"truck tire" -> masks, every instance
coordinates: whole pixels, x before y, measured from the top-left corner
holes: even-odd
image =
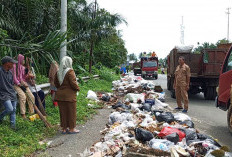
[[[211,87],[211,92],[212,96],[211,94],[211,100],[215,100],[216,96],[217,96],[216,87]]]
[[[228,128],[232,136],[232,105],[231,103],[227,113],[227,120]]]
[[[134,72],[134,76],[137,76],[137,73]]]
[[[212,87],[207,87],[205,91],[204,92],[204,97],[207,101],[208,100],[212,99],[212,93],[213,95],[212,91],[213,93]]]
[[[155,77],[156,81],[158,79],[158,75],[156,75]]]
[[[175,99],[176,97],[174,88],[172,91],[171,89],[171,97]]]

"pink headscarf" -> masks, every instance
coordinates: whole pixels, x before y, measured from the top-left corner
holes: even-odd
[[[17,73],[18,75],[17,76],[18,80],[22,81],[23,80],[24,80],[25,71],[25,67],[23,66],[24,56],[20,54],[18,56],[18,66]]]
[[[24,56],[21,54],[19,54],[18,56],[18,60],[17,73],[16,70],[16,64],[14,64],[13,69],[14,78],[14,82],[17,86],[18,85],[22,82],[20,81],[24,81],[25,83],[25,67],[23,66]]]

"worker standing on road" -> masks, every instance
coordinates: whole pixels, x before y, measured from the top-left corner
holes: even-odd
[[[187,91],[189,90],[190,76],[190,70],[189,66],[185,64],[185,58],[182,56],[180,56],[178,60],[179,64],[176,69],[175,72],[175,76],[173,88],[175,89],[176,99],[178,107],[174,109],[180,110],[182,109],[184,110],[181,112],[186,113],[187,113],[188,109],[188,95]],[[183,109],[182,104],[182,99],[184,104],[184,109]]]

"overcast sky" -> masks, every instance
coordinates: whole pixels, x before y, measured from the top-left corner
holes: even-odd
[[[118,13],[124,17],[127,21],[129,25],[120,25],[119,28],[122,32],[123,37],[129,54],[134,53],[138,55],[141,52],[155,51],[160,58],[166,57],[172,48],[176,45],[181,45],[180,42],[181,33],[180,28],[182,16],[184,17],[184,24],[185,28],[184,35],[184,39],[185,45],[192,45],[196,46],[198,41],[201,43],[206,42],[215,43],[219,40],[227,37],[227,29],[228,17],[225,9],[232,6],[232,0],[97,0],[101,8],[105,8],[112,13]],[[232,22],[230,22],[230,39],[232,39]],[[232,17],[230,13],[230,21],[232,21]],[[231,8],[230,12],[232,12]]]

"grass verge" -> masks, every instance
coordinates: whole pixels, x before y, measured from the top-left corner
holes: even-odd
[[[46,128],[41,120],[37,120],[33,122],[23,120],[19,115],[19,106],[17,106],[17,130],[15,131],[9,128],[9,117],[7,117],[0,126],[0,156],[8,157],[12,157],[25,156],[29,155],[37,150],[41,150],[46,148],[46,145],[40,145],[38,142],[48,137],[52,137],[56,134],[58,127],[55,127],[51,129]],[[90,80],[86,83],[80,84],[80,88],[81,90],[77,98],[77,124],[82,124],[96,113],[96,108],[100,108],[100,106],[94,102],[87,100],[86,97],[88,90],[99,91],[111,92],[112,84],[112,79],[102,80]],[[47,96],[46,101],[46,111],[48,116],[47,118],[50,123],[54,126],[58,126],[59,122],[59,114],[58,107],[53,107],[50,96]],[[89,103],[94,104],[94,107],[89,107],[87,104]],[[112,78],[116,79],[117,77]]]

